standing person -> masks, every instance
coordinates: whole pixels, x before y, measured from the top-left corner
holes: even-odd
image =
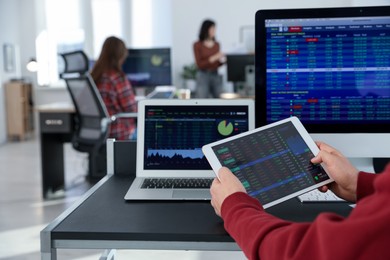
[[[216,26],[214,21],[210,20],[205,20],[202,24],[200,29],[198,41],[194,43],[193,47],[195,59],[197,65],[199,69],[196,76],[197,85],[196,90],[196,96],[199,98],[207,98],[209,97],[218,98],[222,90],[222,81],[221,77],[218,73],[218,68],[222,65],[226,58],[224,54],[220,50],[220,44],[216,41],[215,36]]]
[[[110,116],[123,112],[136,112],[137,108],[134,91],[131,84],[122,70],[122,66],[128,54],[128,52],[124,42],[117,37],[111,36],[106,39],[103,45],[101,53],[92,70],[91,74],[98,88]],[[125,119],[118,119],[110,125],[110,131],[109,136],[118,140],[122,140],[131,139],[131,136],[135,135],[136,128],[134,119]]]
[[[226,230],[234,239],[249,259],[370,259],[390,259],[390,252],[388,248],[390,244],[390,209],[389,205],[390,189],[390,163],[382,174],[371,174],[358,171],[339,151],[328,145],[318,142],[319,154],[311,160],[314,164],[322,163],[335,182],[320,188],[323,192],[329,188],[338,196],[352,202],[357,202],[355,207],[346,219],[333,213],[321,213],[312,223],[296,223],[280,219],[265,212],[259,201],[247,195],[245,189],[239,180],[226,168],[221,168],[219,175],[220,180],[215,179],[211,187],[212,198],[211,203],[217,215],[222,216]]]

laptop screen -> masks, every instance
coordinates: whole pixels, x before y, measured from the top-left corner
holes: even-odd
[[[239,106],[223,105],[186,105],[184,106],[150,105],[145,106],[144,125],[144,169],[151,170],[155,169],[164,170],[209,170],[211,168],[204,156],[201,149],[203,145],[219,140],[223,138],[235,135],[249,130],[249,107],[244,105]]]

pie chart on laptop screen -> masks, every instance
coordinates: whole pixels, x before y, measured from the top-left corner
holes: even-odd
[[[218,132],[223,136],[228,136],[233,133],[234,128],[232,123],[227,121],[228,120],[222,120],[218,125]]]

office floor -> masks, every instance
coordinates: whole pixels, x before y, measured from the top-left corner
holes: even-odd
[[[74,151],[69,144],[64,145],[66,162],[65,171],[66,186],[64,192],[58,194],[61,198],[43,201],[41,194],[40,153],[39,141],[36,137],[29,140],[20,142],[10,142],[0,146],[0,242],[0,260],[33,260],[40,259],[40,231],[81,196],[91,185],[83,180],[87,169],[87,159],[85,154]],[[117,250],[114,259],[140,259],[144,260],[151,259],[167,260],[186,259],[192,260],[225,259],[246,259],[242,252],[199,252],[195,251],[127,250]],[[102,250],[58,250],[58,259],[94,260],[99,258],[102,253]]]

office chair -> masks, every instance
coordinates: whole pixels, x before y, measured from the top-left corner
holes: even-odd
[[[96,85],[88,71],[88,67],[89,63],[86,55],[82,50],[73,52],[60,54],[65,62],[64,71],[59,76],[65,80],[67,88],[70,94],[76,110],[75,131],[72,140],[73,148],[79,151],[89,153],[89,172],[88,177],[91,179],[99,179],[106,174],[106,142],[109,132],[109,124],[119,118],[132,117],[136,117],[136,113],[122,113],[110,117]]]

